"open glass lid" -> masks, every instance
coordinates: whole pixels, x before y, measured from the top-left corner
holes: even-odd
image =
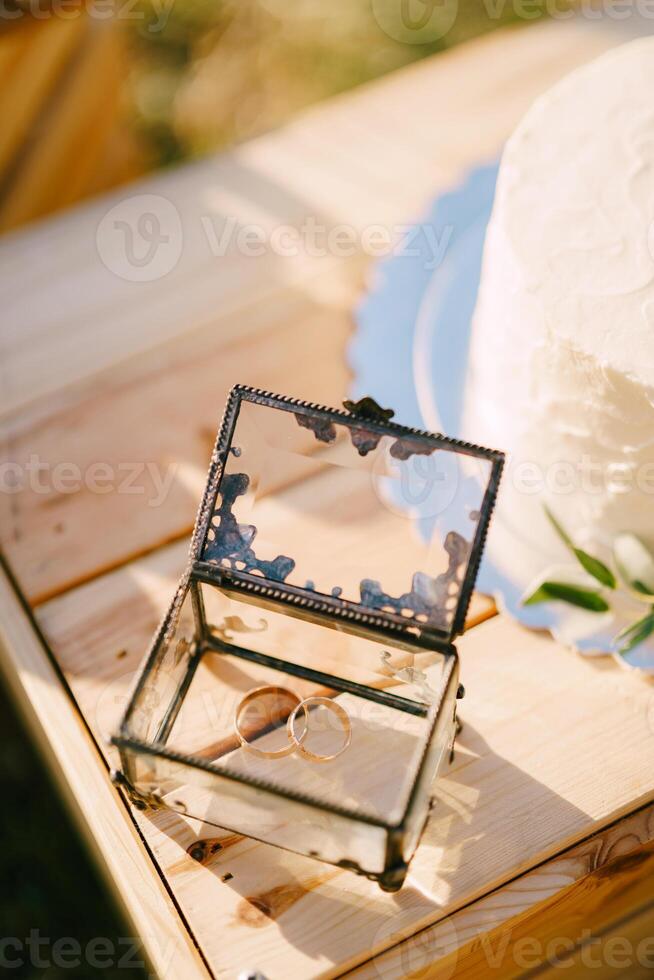
[[[326,618],[336,618],[392,631],[447,640],[462,631],[504,459],[501,453],[398,426],[390,421],[391,413],[367,398],[341,412],[238,386],[232,391],[220,434],[195,540],[194,571],[224,588],[251,593]]]

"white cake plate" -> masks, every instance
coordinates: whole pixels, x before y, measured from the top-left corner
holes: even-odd
[[[414,226],[401,248],[375,267],[369,292],[357,310],[357,331],[350,345],[350,361],[354,371],[354,398],[371,395],[381,404],[395,408],[397,422],[457,437],[462,435],[463,396],[467,374],[470,327],[478,290],[485,233],[492,207],[497,173],[497,163],[474,169],[459,187],[437,198],[424,219]],[[618,631],[648,610],[624,595],[619,597],[612,614],[591,614],[557,602],[525,607],[521,601],[532,575],[493,560],[493,554],[517,555],[524,544],[514,528],[508,527],[495,515],[478,578],[478,591],[493,596],[499,607],[527,627],[550,630],[557,639],[586,656],[612,655],[621,666],[654,673],[654,637],[623,656],[616,654],[613,640]],[[439,240],[452,229],[444,260],[435,268],[431,267],[434,237]]]

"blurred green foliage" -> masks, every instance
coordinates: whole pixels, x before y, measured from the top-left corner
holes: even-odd
[[[158,164],[194,156],[250,137],[277,125],[307,105],[370,80],[419,59],[525,16],[512,0],[292,0],[139,0],[138,18],[130,21],[134,55],[129,97],[137,125],[148,140]],[[530,20],[543,14],[544,0],[530,0]]]

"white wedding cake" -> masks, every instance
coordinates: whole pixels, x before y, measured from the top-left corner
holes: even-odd
[[[617,532],[633,531],[654,550],[654,38],[623,45],[565,78],[533,105],[506,145],[501,164],[494,207],[486,239],[480,292],[473,324],[465,408],[466,437],[509,451],[509,465],[498,503],[496,542],[509,562],[524,561],[524,578],[537,573],[547,555],[556,560],[562,548],[543,513],[546,503],[581,546],[600,555]]]

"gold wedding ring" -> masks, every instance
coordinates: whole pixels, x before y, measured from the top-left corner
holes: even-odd
[[[234,729],[242,747],[256,757],[266,759],[280,759],[296,752],[303,757],[314,762],[328,762],[340,756],[350,745],[352,738],[352,730],[350,718],[346,710],[339,704],[330,698],[319,696],[311,696],[302,700],[293,692],[286,688],[274,685],[265,685],[253,689],[244,696],[237,706],[234,717]],[[277,750],[265,750],[254,746],[242,730],[243,716],[246,708],[253,702],[269,694],[273,694],[294,702],[294,707],[287,719],[286,726],[289,744]],[[310,730],[309,721],[309,707],[318,707],[323,706],[337,716],[343,728],[344,740],[343,745],[336,752],[329,754],[319,754],[305,748],[303,744]],[[304,711],[305,727],[299,736],[295,729],[300,710]],[[269,723],[278,720],[271,717]],[[257,736],[262,734],[259,729]],[[269,725],[263,725],[265,730]]]
[[[289,737],[292,741],[293,749],[305,758],[315,762],[328,762],[340,756],[350,745],[352,738],[352,729],[349,715],[342,706],[330,698],[318,696],[311,696],[299,702],[288,717],[287,724],[287,730]],[[333,712],[342,724],[345,738],[342,746],[334,753],[325,755],[312,752],[302,744],[309,730],[309,714],[308,709],[313,706],[323,706]],[[303,731],[299,737],[295,731],[295,724],[301,708],[304,713],[306,723]]]
[[[245,710],[252,702],[270,694],[275,694],[294,703],[296,712],[302,702],[298,696],[288,689],[280,686],[270,685],[265,685],[253,689],[244,696],[237,706],[234,717],[234,729],[243,748],[256,757],[266,759],[278,759],[293,754],[306,736],[308,729],[308,725],[299,739],[293,740],[289,738],[289,744],[278,750],[265,750],[254,746],[248,739],[242,730],[243,717]]]

